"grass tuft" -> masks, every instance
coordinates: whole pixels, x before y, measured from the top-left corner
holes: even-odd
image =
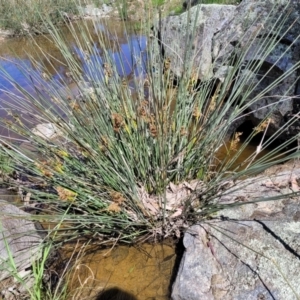
[[[295,135],[264,156],[259,155],[265,149],[297,120],[297,115],[268,138],[267,133],[271,121],[270,116],[257,125],[240,148],[241,132],[231,132],[232,125],[245,115],[250,106],[262,100],[288,76],[299,68],[298,63],[257,94],[254,89],[269,75],[260,73],[263,62],[275,48],[286,17],[277,22],[272,18],[275,8],[265,21],[276,33],[268,39],[254,39],[260,34],[259,29],[244,47],[212,67],[216,69],[230,65],[222,81],[214,78],[207,81],[199,81],[200,67],[195,66],[191,60],[197,50],[187,48],[180,60],[183,64],[183,71],[179,79],[172,71],[175,62],[162,55],[155,36],[150,30],[154,20],[141,20],[140,25],[141,31],[137,33],[124,21],[124,41],[119,43],[115,38],[114,33],[95,20],[67,24],[74,40],[72,44],[67,44],[63,34],[51,17],[40,14],[42,23],[50,32],[50,38],[61,56],[56,57],[35,45],[36,50],[41,59],[32,61],[33,67],[21,64],[17,66],[31,83],[31,90],[26,90],[2,68],[1,75],[15,87],[15,92],[6,91],[10,98],[7,104],[7,119],[0,120],[2,125],[19,136],[33,151],[29,152],[19,143],[1,136],[0,161],[3,172],[12,172],[24,174],[25,180],[11,180],[24,196],[24,204],[40,212],[30,218],[49,224],[49,235],[54,243],[64,243],[72,240],[83,241],[92,239],[96,244],[114,246],[118,243],[130,244],[149,239],[156,241],[170,236],[179,238],[190,225],[212,218],[215,213],[227,207],[248,204],[242,201],[225,206],[218,202],[219,197],[234,192],[237,180],[257,174],[271,166],[300,156],[298,147],[292,146],[298,141]],[[46,246],[42,254],[42,260],[33,266],[35,281],[33,299],[60,299],[66,296],[66,290],[42,291],[41,281],[50,247]],[[253,138],[263,134],[257,150],[236,167],[237,159]],[[55,76],[49,72],[49,65],[51,70],[62,68],[69,71]],[[225,147],[227,154],[220,162],[218,150]],[[261,57],[261,61],[245,59],[250,50],[254,57]],[[275,197],[267,199],[249,199],[249,203],[279,199]],[[196,28],[191,27],[186,36],[196,36]],[[289,99],[289,91],[285,91],[281,99]],[[291,194],[286,194],[279,198],[287,198]],[[259,79],[249,75],[256,74]],[[285,56],[283,52],[278,60]]]
[[[121,242],[132,243],[147,235],[155,239],[179,235],[187,226],[210,217],[212,213],[223,207],[215,201],[222,190],[223,182],[232,181],[260,172],[273,164],[282,162],[298,155],[292,148],[283,156],[279,154],[284,148],[296,141],[297,137],[292,138],[269,154],[255,161],[261,150],[265,148],[297,119],[292,120],[271,137],[262,139],[259,149],[243,162],[244,167],[232,167],[243,149],[259,132],[267,132],[268,119],[256,127],[241,149],[236,148],[241,134],[236,132],[227,152],[228,156],[220,162],[217,157],[218,150],[226,145],[230,128],[250,106],[264,97],[298,66],[294,67],[254,97],[252,94],[258,82],[247,76],[247,69],[258,74],[263,61],[245,61],[249,49],[256,52],[258,57],[266,58],[276,46],[276,36],[267,40],[260,39],[260,43],[253,49],[255,36],[241,52],[235,54],[222,62],[224,66],[233,64],[222,81],[213,80],[199,83],[198,78],[199,71],[189,59],[192,50],[188,49],[182,58],[184,69],[181,78],[176,78],[172,71],[172,61],[159,53],[159,46],[149,51],[151,36],[147,46],[145,36],[149,36],[150,20],[141,22],[142,32],[137,35],[124,26],[128,55],[122,52],[125,48],[109,36],[111,32],[100,30],[96,20],[92,21],[92,27],[86,21],[76,24],[69,24],[69,29],[73,36],[74,45],[67,45],[61,32],[49,18],[43,20],[50,30],[53,42],[60,51],[61,65],[68,68],[68,79],[72,79],[72,88],[66,83],[67,77],[54,78],[47,70],[46,65],[54,67],[52,55],[37,48],[44,63],[34,62],[38,68],[34,71],[28,66],[18,66],[32,84],[33,90],[27,91],[2,70],[3,75],[15,86],[19,94],[10,93],[13,121],[4,121],[4,126],[22,136],[35,150],[34,158],[17,145],[2,139],[2,151],[6,156],[13,157],[16,171],[25,173],[28,179],[25,184],[19,183],[24,192],[31,194],[30,202],[36,205],[43,205],[47,210],[45,218],[55,223],[63,219],[62,239],[75,239],[82,235],[96,238],[100,243]],[[40,123],[53,130],[52,136],[47,138],[30,129]],[[274,25],[279,33],[283,23]],[[15,112],[12,103],[16,104],[20,108]],[[196,29],[192,28],[190,34],[195,35]],[[265,22],[274,22],[271,18]]]

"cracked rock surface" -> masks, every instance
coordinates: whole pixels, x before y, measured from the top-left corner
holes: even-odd
[[[183,257],[177,277],[173,286],[172,295],[172,300],[241,299],[239,300],[299,299],[300,293],[300,196],[292,196],[283,200],[276,200],[265,202],[251,203],[246,205],[230,208],[220,211],[216,219],[193,226],[186,231],[183,242],[186,249]],[[288,170],[274,169],[270,172],[266,172],[259,177],[248,179],[237,183],[226,197],[220,197],[219,201],[229,204],[241,199],[236,197],[244,196],[244,201],[248,202],[257,198],[264,198],[286,194],[299,191],[300,169],[296,166]]]

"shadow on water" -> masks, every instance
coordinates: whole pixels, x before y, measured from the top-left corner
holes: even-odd
[[[96,296],[95,300],[138,300],[135,296],[131,294],[116,287],[112,288],[110,288],[105,290],[101,292]]]
[[[185,248],[183,242],[183,237],[181,237],[176,244],[174,250],[175,250],[176,258],[175,258],[173,267],[171,275],[168,290],[169,288],[169,293],[170,295],[172,291],[172,287],[176,279],[180,265],[184,252]]]
[[[110,249],[100,249],[95,246],[90,245],[82,250],[83,245],[75,247],[71,244],[66,244],[61,252],[62,256],[66,260],[73,255],[76,259],[68,275],[68,299],[93,299],[102,292],[115,287],[119,289],[135,296],[137,300],[152,299],[166,300],[170,299],[170,285],[175,277],[183,250],[179,254],[178,250],[173,241],[165,242],[166,243],[148,244],[144,244],[132,246],[121,245]],[[74,251],[84,253],[82,256],[74,255]]]

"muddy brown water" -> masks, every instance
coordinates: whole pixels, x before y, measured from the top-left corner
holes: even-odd
[[[144,244],[137,247],[120,246],[102,250],[87,251],[85,255],[76,258],[76,263],[69,275],[69,285],[70,299],[91,299],[103,288],[117,287],[134,295],[136,299],[147,300],[160,300],[169,299],[171,278],[174,274],[176,257],[175,244]],[[31,67],[40,76],[45,69],[52,76],[52,80],[62,77],[67,81],[66,74],[68,70],[57,61],[64,61],[59,51],[47,37],[42,36],[34,38],[40,47],[48,50],[56,58],[51,65],[42,58],[37,58],[36,47],[29,38],[19,38],[1,41],[0,48],[0,66],[7,72],[24,88],[30,92],[31,84],[21,73],[15,64],[24,64]],[[98,30],[103,30],[108,27],[113,34],[107,34],[108,45],[117,45],[111,42],[118,39],[118,46],[114,46],[111,50],[114,55],[125,55],[124,60],[130,56],[129,48],[127,44],[128,37],[124,34],[121,24],[114,22],[110,24],[98,24]],[[6,79],[0,76],[0,118],[7,118],[7,101],[12,101],[6,92],[16,92]],[[256,151],[256,144],[248,146],[235,163],[234,167],[243,163],[248,156]],[[3,189],[0,193],[0,197],[10,202],[18,201],[18,197],[13,193]],[[67,257],[74,249],[74,245],[67,243],[61,251]],[[12,133],[8,133],[3,126],[0,130],[0,136],[19,138]],[[220,160],[227,155],[226,146],[219,150],[218,156]],[[41,68],[31,63],[29,56],[39,60]],[[72,37],[66,30],[65,37],[70,45],[74,42]],[[124,71],[124,76],[129,75],[132,71],[129,66]],[[137,38],[133,33],[129,38],[133,40]],[[145,45],[145,37],[138,37]],[[84,69],[84,61],[81,65]],[[260,155],[267,153],[263,151]]]
[[[121,290],[134,295],[135,299],[164,300],[170,299],[170,284],[174,269],[176,258],[174,245],[170,244],[143,244],[143,245],[132,247],[124,246],[120,246],[108,249],[93,251],[89,254],[86,254],[76,262],[75,266],[69,274],[68,281],[69,296],[68,299],[91,299],[103,289],[107,290],[116,287]],[[64,251],[69,250],[66,246]]]

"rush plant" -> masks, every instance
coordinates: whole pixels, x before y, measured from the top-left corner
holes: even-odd
[[[183,74],[178,78],[172,72],[172,61],[161,54],[159,46],[150,47],[149,43],[157,43],[156,36],[150,33],[151,22],[143,21],[143,30],[137,35],[124,26],[127,46],[119,44],[108,30],[101,30],[97,20],[68,25],[75,43],[67,45],[61,32],[48,20],[44,20],[50,29],[52,41],[60,52],[59,59],[36,47],[43,62],[34,61],[35,70],[25,65],[18,66],[33,85],[30,91],[24,89],[2,69],[3,74],[19,93],[7,92],[10,97],[8,114],[10,118],[3,120],[4,126],[22,137],[34,150],[34,155],[13,142],[3,138],[1,151],[13,158],[16,172],[26,175],[27,180],[15,183],[22,189],[24,194],[32,194],[29,203],[34,206],[45,208],[43,218],[58,224],[63,219],[62,233],[56,236],[64,240],[82,237],[93,238],[101,243],[122,242],[130,243],[150,237],[158,239],[168,236],[179,236],[186,227],[200,220],[204,220],[223,207],[216,200],[218,195],[226,190],[224,183],[258,173],[272,165],[299,156],[294,148],[282,155],[283,149],[297,140],[297,136],[292,138],[271,153],[256,161],[257,154],[279,136],[294,120],[290,121],[270,138],[262,140],[259,150],[244,162],[245,168],[232,167],[242,150],[259,131],[265,132],[268,120],[256,128],[240,149],[236,147],[240,134],[236,132],[228,150],[228,156],[220,163],[217,158],[218,149],[227,143],[230,126],[240,118],[250,105],[261,100],[271,90],[299,66],[294,66],[264,90],[253,96],[257,82],[247,75],[247,69],[257,75],[263,62],[244,59],[250,48],[263,58],[270,54],[278,42],[278,35],[286,19],[275,22],[271,13],[265,22],[274,22],[273,28],[278,34],[269,39],[260,39],[260,44],[253,50],[253,40],[240,52],[235,53],[223,61],[224,66],[231,65],[222,82],[214,79],[200,83],[197,76],[198,70],[189,59],[192,50],[187,47],[185,56],[180,58],[183,62]],[[69,71],[54,79],[47,70],[46,65],[54,67],[58,63]],[[194,36],[197,32],[193,27],[189,35]]]

